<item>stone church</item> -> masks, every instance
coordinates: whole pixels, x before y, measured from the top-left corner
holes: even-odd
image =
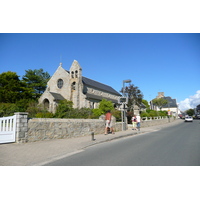
[[[51,112],[55,113],[58,102],[65,99],[73,102],[73,108],[80,108],[84,107],[89,108],[98,108],[99,102],[104,99],[114,102],[112,103],[118,105],[118,98],[122,95],[111,87],[88,78],[82,76],[82,69],[78,62],[74,60],[71,66],[69,71],[65,70],[62,66],[62,62],[55,72],[47,84],[47,87],[45,91],[39,99],[39,104],[41,104]]]

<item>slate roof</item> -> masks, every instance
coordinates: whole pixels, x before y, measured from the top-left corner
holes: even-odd
[[[97,89],[108,92],[109,93],[114,94],[118,96],[121,96],[121,94],[119,93],[111,87],[107,85],[101,83],[85,77],[82,77],[83,84],[88,85],[86,86],[90,86]]]
[[[109,93],[114,94],[118,96],[122,96],[122,95],[111,87],[107,85],[101,83],[85,77],[83,76],[82,75],[82,80],[83,84],[84,84],[88,86],[90,86],[97,89],[108,92]],[[67,71],[69,73],[71,72],[67,70],[64,71]]]
[[[87,98],[92,99],[102,100],[103,98],[100,96],[92,94],[87,94]],[[118,100],[109,98],[110,97],[105,98],[104,96],[104,99],[108,99],[106,100],[111,101],[115,103],[118,103]]]
[[[169,107],[173,108],[171,107],[177,107],[176,99],[172,99],[171,97],[164,97],[162,98],[168,100],[169,103]],[[168,104],[167,104],[162,107],[164,108],[168,108]]]
[[[50,92],[50,93],[54,98],[56,100],[65,100],[65,99],[61,94]]]

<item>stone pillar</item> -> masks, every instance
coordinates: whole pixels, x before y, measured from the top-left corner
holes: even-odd
[[[17,115],[16,116],[16,143],[25,143],[26,141],[28,130],[28,113],[26,112],[17,112],[13,114]]]

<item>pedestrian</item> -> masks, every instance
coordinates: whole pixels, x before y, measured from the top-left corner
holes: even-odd
[[[139,114],[137,116],[137,128],[140,132],[140,126],[141,118]]]
[[[131,130],[137,130],[137,127],[136,129],[137,125],[137,119],[135,114],[132,118],[133,129]]]
[[[109,128],[112,133],[113,134],[114,134],[114,130],[112,124],[112,115],[110,111],[111,110],[108,110],[105,116],[106,125],[105,130],[105,135],[107,135],[107,129]]]

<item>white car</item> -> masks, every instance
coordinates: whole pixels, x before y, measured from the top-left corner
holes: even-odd
[[[193,122],[193,117],[189,116],[186,116],[185,118],[185,122]]]

